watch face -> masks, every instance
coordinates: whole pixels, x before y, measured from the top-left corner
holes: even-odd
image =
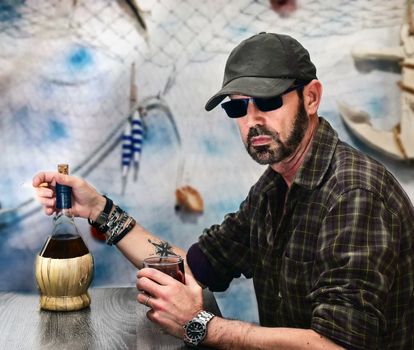
[[[187,336],[193,341],[198,342],[196,343],[201,342],[204,338],[206,331],[205,326],[202,324],[198,322],[191,322],[188,326],[186,332]]]

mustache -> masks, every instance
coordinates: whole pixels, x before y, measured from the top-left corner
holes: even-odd
[[[280,143],[279,133],[269,130],[265,127],[260,125],[253,126],[255,127],[250,128],[247,136],[247,140],[249,145],[251,144],[251,140],[254,136],[255,137],[264,135],[272,137],[276,142]]]

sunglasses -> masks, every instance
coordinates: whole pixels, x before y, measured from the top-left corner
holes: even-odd
[[[280,95],[268,98],[259,98],[251,97],[247,98],[235,99],[220,104],[230,118],[239,118],[245,116],[247,112],[249,101],[253,101],[253,102],[258,109],[263,112],[268,112],[280,108],[283,104],[283,100],[282,96],[290,92],[299,89],[307,84],[301,84],[292,87],[288,89]]]

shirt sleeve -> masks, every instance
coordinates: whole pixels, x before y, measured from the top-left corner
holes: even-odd
[[[215,271],[205,254],[201,250],[198,243],[194,243],[189,249],[186,256],[187,262],[195,279],[199,282],[204,286],[208,287],[212,291],[225,291],[228,287],[232,279],[220,279],[221,276]]]
[[[387,209],[381,198],[366,190],[360,189],[350,191],[342,195],[330,209],[328,214],[323,221],[318,241],[317,253],[313,274],[315,284],[309,296],[313,306],[311,329],[327,337],[349,349],[377,349],[382,335],[386,328],[386,319],[384,313],[388,293],[393,283],[396,263],[399,252],[400,223],[396,214]]]
[[[202,252],[207,258],[215,272],[218,280],[227,282],[221,285],[220,290],[226,290],[233,278],[239,278],[242,274],[248,278],[252,277],[250,253],[250,245],[249,196],[241,204],[237,212],[226,215],[223,221],[220,225],[212,225],[209,229],[205,229],[203,233],[199,238],[198,246]]]

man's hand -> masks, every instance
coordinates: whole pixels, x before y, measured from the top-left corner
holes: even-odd
[[[72,187],[72,192],[73,200],[72,205],[73,215],[94,220],[98,217],[100,213],[104,208],[106,199],[96,191],[89,183],[82,179],[74,176],[66,175],[55,172],[39,172],[33,179],[32,184],[36,191],[37,200],[44,206],[44,210],[47,215],[52,215],[56,209],[56,204],[55,189],[56,183]]]
[[[197,315],[203,308],[202,289],[190,273],[185,275],[186,284],[185,285],[166,274],[151,268],[143,268],[137,274],[138,279],[136,285],[138,290],[142,292],[137,295],[138,302],[151,308],[146,315],[150,320],[159,325],[169,333],[183,340],[184,332],[183,325]]]

